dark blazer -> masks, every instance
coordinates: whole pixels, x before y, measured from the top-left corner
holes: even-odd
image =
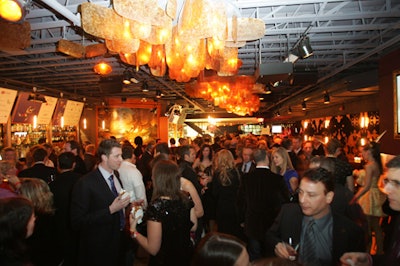
[[[192,167],[192,164],[184,160],[182,160],[179,165],[181,171],[181,175],[192,182],[196,189],[200,197],[202,197],[202,192],[201,194],[202,187],[198,180],[198,177],[196,173]]]
[[[101,266],[118,265],[121,237],[119,213],[110,214],[109,208],[115,197],[101,173],[99,169],[95,169],[77,181],[73,190],[71,206],[71,222],[73,229],[78,230],[79,234],[78,265],[92,265]]]
[[[341,256],[346,252],[365,252],[366,248],[365,241],[365,236],[364,232],[360,227],[350,220],[343,216],[333,213],[333,225],[332,264],[333,266],[338,265]],[[268,249],[268,254],[273,254],[275,245],[279,242],[283,241],[287,242],[290,236],[293,240],[293,243],[300,243],[300,238],[302,227],[303,214],[299,204],[293,203],[283,205],[281,211],[266,235],[266,240]]]
[[[57,172],[55,168],[46,166],[44,163],[37,163],[32,166],[32,167],[25,169],[20,172],[19,171],[18,177],[26,177],[39,178],[43,180],[47,183],[50,183],[52,178],[54,179],[56,175]]]
[[[81,175],[72,171],[68,171],[57,175],[55,181],[49,184],[49,186],[54,196],[54,205],[56,210],[55,215],[56,229],[57,237],[58,249],[63,252],[63,257],[64,261],[63,265],[76,265],[76,255],[77,239],[76,232],[72,230],[71,225],[70,208],[72,191],[73,187],[78,180],[81,176]]]
[[[243,185],[245,201],[245,232],[247,236],[255,239],[264,240],[264,236],[278,214],[281,208],[282,204],[289,202],[289,192],[286,184],[284,178],[280,175],[273,173],[270,169],[264,168],[257,168],[243,180]]]
[[[243,164],[243,162],[239,163],[236,166],[236,167],[239,171],[239,172],[242,177],[244,174],[242,170]],[[251,162],[250,168],[247,174],[252,173],[256,168],[256,164],[253,162]]]

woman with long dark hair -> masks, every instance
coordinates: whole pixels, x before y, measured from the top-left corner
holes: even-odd
[[[26,238],[30,237],[33,233],[35,225],[35,218],[34,208],[31,202],[24,198],[15,197],[11,198],[0,199],[0,265],[27,266],[32,264],[29,261],[29,256],[27,255]]]
[[[151,255],[149,265],[189,265],[193,249],[190,237],[190,233],[196,231],[197,219],[194,210],[193,203],[185,193],[181,191],[181,185],[179,169],[177,164],[169,160],[159,160],[153,167],[152,178],[154,189],[152,199],[147,209],[144,219],[147,223],[147,237],[137,232],[136,226],[140,217],[135,215],[135,212],[130,215],[130,223],[131,237],[135,239]]]

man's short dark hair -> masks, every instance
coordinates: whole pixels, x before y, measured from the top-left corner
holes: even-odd
[[[78,154],[79,154],[80,150],[80,145],[77,141],[73,140],[70,140],[66,142],[70,144],[71,151],[72,150],[76,149]]]
[[[111,152],[112,148],[117,147],[117,148],[121,148],[121,146],[119,142],[118,142],[114,139],[106,139],[100,142],[98,149],[98,155],[101,162],[101,156],[104,155],[109,156]]]
[[[397,156],[393,158],[389,161],[386,163],[386,167],[389,168],[400,168],[400,155],[397,155]]]
[[[160,142],[156,144],[155,148],[155,152],[157,153],[170,154],[170,150],[167,143],[165,142]]]
[[[302,177],[308,179],[311,181],[315,183],[320,182],[325,186],[325,194],[331,191],[334,191],[334,178],[332,173],[325,169],[321,167],[316,168],[307,170]]]
[[[59,169],[72,169],[73,167],[73,163],[74,163],[76,159],[74,154],[71,152],[64,152],[60,154],[59,153],[58,159],[57,157]]]
[[[170,142],[171,145],[175,145],[176,143],[176,142],[175,138],[170,138],[169,142]]]
[[[183,145],[185,146],[180,146],[179,151],[179,155],[182,160],[184,160],[185,156],[186,155],[190,156],[190,149],[194,149],[194,147],[190,145]]]
[[[330,140],[326,145],[326,149],[328,153],[329,154],[333,154],[335,153],[337,149],[342,147],[342,145],[339,140],[333,138],[333,139]]]
[[[44,161],[44,159],[45,159],[47,155],[47,151],[43,148],[41,147],[39,147],[35,149],[32,156],[33,156],[34,163],[35,162]]]
[[[125,159],[129,159],[132,158],[134,151],[133,147],[129,145],[123,145],[122,148],[122,157],[125,161]]]
[[[286,137],[286,138],[283,139],[281,145],[282,147],[288,150],[290,149],[293,143],[292,144],[292,140]]]

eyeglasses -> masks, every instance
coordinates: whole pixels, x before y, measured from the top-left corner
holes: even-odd
[[[400,181],[398,180],[391,180],[387,178],[385,178],[384,177],[383,182],[385,186],[389,184],[390,183],[394,188],[399,189],[400,189]]]

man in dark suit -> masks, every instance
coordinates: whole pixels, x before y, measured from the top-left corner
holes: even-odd
[[[74,171],[83,175],[87,173],[88,171],[87,172],[86,166],[83,160],[80,155],[81,153],[81,149],[80,145],[77,141],[73,140],[68,140],[64,145],[64,151],[68,152],[72,152],[75,156],[75,166]]]
[[[28,177],[39,178],[43,180],[47,183],[49,183],[53,181],[55,177],[57,172],[55,168],[46,166],[45,163],[44,163],[47,157],[47,151],[43,148],[40,146],[34,148],[33,155],[32,154],[33,158],[34,165],[30,167],[19,172],[18,177]]]
[[[75,155],[70,152],[63,152],[58,157],[58,165],[59,173],[54,181],[49,185],[54,197],[54,205],[56,210],[55,215],[58,245],[60,251],[62,251],[63,257],[63,265],[68,266],[76,265],[76,256],[77,238],[76,234],[71,227],[70,207],[72,190],[74,185],[82,175],[72,171],[75,165]]]
[[[256,166],[253,160],[253,152],[254,148],[251,146],[244,146],[241,152],[242,162],[237,164],[237,167],[242,177],[244,174],[251,173],[255,170],[255,166]]]
[[[317,168],[306,171],[300,183],[299,190],[299,204],[288,204],[283,206],[281,211],[274,223],[267,233],[267,242],[269,245],[270,251],[274,251],[275,255],[282,258],[293,259],[298,256],[300,262],[304,265],[338,265],[341,256],[346,252],[358,252],[366,250],[365,239],[365,233],[359,226],[344,216],[333,213],[330,206],[334,195],[334,180],[332,174],[328,171],[322,168]],[[297,251],[295,247],[298,243],[300,249]]]
[[[187,145],[179,147],[179,153],[181,161],[180,161],[179,165],[181,172],[182,176],[192,182],[192,183],[195,187],[199,195],[202,195],[201,191],[202,187],[198,180],[198,177],[192,166],[196,158],[196,151],[193,146]]]
[[[123,265],[125,250],[123,245],[126,235],[124,232],[124,217],[123,210],[129,204],[130,198],[117,194],[121,192],[122,185],[119,179],[117,170],[120,166],[122,162],[122,152],[120,144],[115,139],[106,139],[100,143],[97,154],[100,158],[100,162],[98,168],[89,173],[85,176],[78,180],[73,190],[71,206],[71,221],[73,229],[79,230],[78,265],[97,265],[95,266]]]
[[[289,192],[286,184],[284,178],[280,175],[273,173],[269,168],[269,160],[267,151],[264,149],[256,149],[253,154],[256,165],[256,169],[245,178],[240,190],[244,189],[245,213],[244,231],[248,239],[248,249],[251,262],[260,258],[265,254],[262,254],[265,249],[264,237],[268,229],[272,224],[279,212],[283,203],[289,202]]]
[[[386,178],[384,180],[384,190],[388,197],[389,205],[393,215],[392,217],[394,221],[393,230],[392,234],[387,236],[390,240],[389,244],[384,252],[384,255],[371,256],[367,253],[352,252],[344,254],[341,259],[342,265],[373,266],[396,266],[400,265],[400,213],[399,215],[400,207],[400,156],[396,156],[386,164],[387,172]]]
[[[97,162],[97,158],[95,153],[96,151],[95,145],[93,144],[87,144],[85,148],[84,158],[83,159],[87,172],[89,172],[95,169]]]

